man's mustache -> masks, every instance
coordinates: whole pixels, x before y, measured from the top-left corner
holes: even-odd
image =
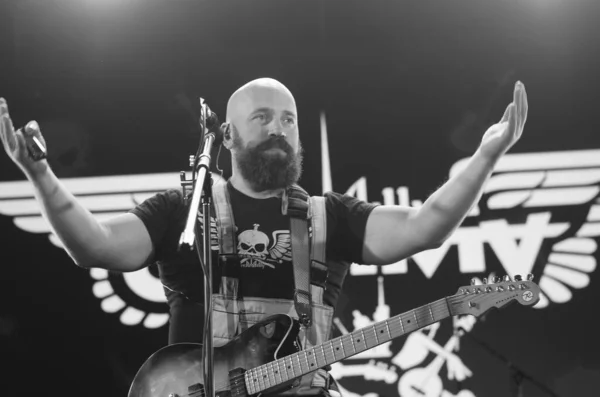
[[[281,136],[271,137],[265,141],[256,146],[255,149],[257,151],[262,151],[274,148],[278,148],[282,150],[288,154],[292,154],[293,150],[286,138]]]

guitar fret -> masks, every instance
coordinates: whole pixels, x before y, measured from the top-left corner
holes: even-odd
[[[263,381],[265,385],[265,389],[266,388],[270,387],[270,381],[269,377],[270,373],[268,366],[269,363],[265,363],[267,364],[261,366],[263,369]]]
[[[325,365],[328,365],[331,361],[331,357],[330,359],[329,354],[326,348],[327,346],[325,341],[324,343],[320,345],[320,346],[324,360]]]
[[[262,376],[261,377],[264,384],[264,387],[265,389],[269,387],[269,380],[268,376],[269,374],[268,367],[268,363],[264,364],[266,365],[261,365],[262,372]]]
[[[336,361],[335,351],[333,343],[333,340],[330,340],[328,344],[330,351],[329,356],[330,354],[330,359],[328,359],[328,364]]]
[[[362,333],[365,340],[365,349],[369,349],[377,345],[377,338],[375,329],[372,325],[370,327],[363,329]]]
[[[277,384],[277,381],[275,375],[274,363],[272,362],[269,363],[270,367],[271,368],[267,367],[269,386],[270,387],[271,387]]]
[[[289,373],[286,368],[286,364],[284,359],[277,360],[280,362],[280,372],[284,377],[285,378],[284,380],[286,381],[290,379],[290,377]]]
[[[333,355],[333,359],[334,361],[339,359],[342,358],[343,358],[343,353],[342,355],[338,354],[340,353],[340,346],[343,349],[342,343],[340,338],[336,338],[330,342],[331,344],[332,351]],[[336,342],[336,344],[334,347],[334,342]],[[337,355],[336,353],[337,351]]]
[[[385,325],[387,331],[388,339],[392,339],[391,333],[389,327],[388,321],[384,321]]]
[[[429,313],[431,310],[428,304],[426,306],[416,309],[415,309],[417,317],[421,320],[417,323],[419,323],[419,327],[422,327],[432,323],[432,322],[434,322],[429,320]]]
[[[326,361],[324,357],[320,357],[320,353],[318,350],[318,346],[316,346],[312,348],[313,355],[316,367],[319,368],[324,366],[325,364],[326,366]]]
[[[383,322],[377,323],[375,326],[375,333],[378,344],[380,344],[388,341],[391,337],[389,333],[389,328],[387,322]]]
[[[406,314],[407,318],[403,321],[406,326],[404,329],[406,332],[410,332],[418,328],[416,327],[418,326],[413,325],[414,321],[413,323],[410,313],[408,313]]]
[[[253,370],[249,370],[244,374],[246,386],[248,390],[249,394],[255,394],[255,390],[253,381],[252,374]]]
[[[309,367],[309,371],[315,370],[317,369],[317,365],[316,358],[314,354],[314,349],[310,349],[312,350],[308,350],[307,356],[311,358],[309,360],[307,357],[307,363]]]
[[[263,370],[262,366],[261,366],[257,368],[257,375],[259,387],[262,389],[265,389],[265,385],[263,380],[263,376],[262,374]]]
[[[379,339],[377,331],[375,327],[376,326],[371,327],[373,328],[375,337],[375,341],[376,343],[374,344],[378,345],[379,343]]]
[[[306,370],[303,370],[303,373],[309,372],[311,367],[308,358],[306,350],[301,353],[304,355],[304,360],[306,363]]]
[[[416,312],[415,310],[411,311],[413,312],[413,316],[414,316],[417,327],[419,327],[419,324],[417,319]]]
[[[342,350],[342,357],[346,356],[345,348],[344,348],[341,337],[339,340],[340,342],[340,346]],[[335,353],[334,356],[335,358]]]
[[[327,359],[324,348],[323,344],[320,345],[322,356],[323,356],[324,366],[329,364],[329,361]]]
[[[348,346],[352,348],[352,352],[351,353],[352,355],[356,353],[356,350],[355,345],[353,340],[353,336],[352,334],[348,334],[346,337],[345,343],[350,342]]]
[[[428,305],[429,312],[433,323],[434,322],[435,322],[434,316],[430,305]]]
[[[288,359],[288,363],[286,365],[286,370],[289,374],[290,370],[292,374],[291,378],[295,378],[296,376],[293,367],[292,359],[291,357],[293,356],[287,356],[285,357],[284,358],[284,364]]]
[[[301,362],[300,360],[299,353],[298,353],[296,354],[295,355],[295,356],[298,362],[299,374],[301,375],[303,373],[302,368]]]
[[[362,337],[362,341],[364,345],[364,347],[361,351],[367,350],[366,349],[366,342],[364,333],[363,329],[360,329],[359,331]],[[360,343],[359,341],[358,343]]]
[[[261,377],[264,384],[264,387],[265,389],[269,387],[269,380],[268,376],[269,374],[268,369],[268,365],[263,365],[261,366],[262,370],[262,377]]]
[[[273,360],[274,372],[274,376],[276,384],[282,383],[283,382],[283,378],[281,374],[280,365],[280,364],[276,359],[274,362]]]

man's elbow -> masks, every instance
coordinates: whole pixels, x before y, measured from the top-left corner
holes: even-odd
[[[93,251],[85,252],[77,252],[79,253],[69,252],[70,256],[76,265],[81,268],[87,270],[97,268],[109,270],[118,270],[119,265],[118,261],[112,260],[110,259],[111,257],[110,253],[105,250],[99,249]]]

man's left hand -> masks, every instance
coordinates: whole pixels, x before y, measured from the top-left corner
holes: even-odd
[[[492,125],[484,134],[479,150],[485,156],[495,161],[514,145],[514,144],[521,136],[527,118],[528,108],[528,103],[525,88],[522,82],[517,81],[514,90],[513,102],[508,105],[502,118],[499,123]]]

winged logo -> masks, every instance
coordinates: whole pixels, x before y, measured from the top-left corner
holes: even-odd
[[[536,264],[541,275],[539,285],[543,292],[540,301],[535,307],[540,308],[548,306],[549,302],[564,303],[572,298],[572,289],[586,288],[591,280],[589,274],[596,269],[597,239],[600,233],[600,149],[510,154],[504,155],[497,164],[491,178],[485,186],[481,200],[470,212],[469,217],[477,217],[480,221],[486,219],[493,224],[494,219],[514,220],[516,242],[523,244],[524,235],[519,235],[518,224],[525,215],[540,220],[538,228],[528,229],[527,233],[536,232],[544,236],[549,247],[539,252]],[[450,172],[451,176],[468,166],[469,159],[462,159],[453,165]],[[510,258],[505,258],[503,262],[510,276],[518,272],[516,268],[510,268]],[[503,251],[496,249],[496,253]]]
[[[277,260],[282,261],[292,261],[291,250],[291,236],[289,230],[277,230],[272,233],[273,237],[273,243],[269,251],[271,257]]]
[[[153,266],[134,272],[119,274],[98,268],[90,269],[90,276],[94,279],[93,294],[101,300],[101,306],[104,311],[110,313],[119,313],[121,323],[128,325],[142,324],[147,328],[158,328],[167,323],[169,317],[163,289]],[[61,179],[62,183],[77,199],[87,209],[100,221],[122,214],[159,192],[180,187],[179,175],[175,173],[155,173],[151,174],[139,174]],[[41,214],[41,209],[35,198],[32,184],[27,181],[0,182],[0,214],[13,217],[15,225],[25,231],[38,234],[47,234],[51,242],[59,248],[63,246]],[[220,175],[212,173],[215,180],[222,179]]]

